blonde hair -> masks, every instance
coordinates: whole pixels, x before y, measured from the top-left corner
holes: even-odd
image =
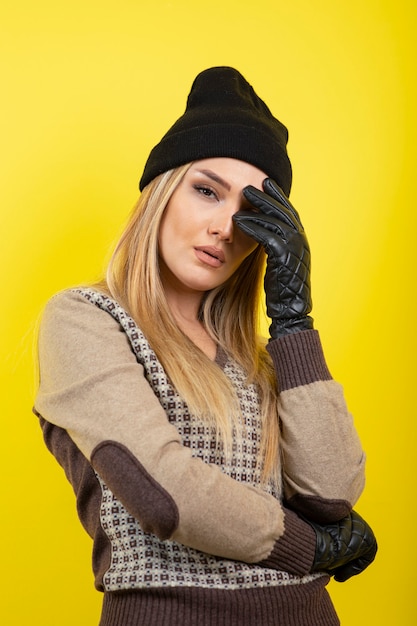
[[[229,380],[221,369],[206,356],[179,328],[168,306],[159,274],[158,245],[159,226],[168,201],[191,165],[187,164],[158,176],[142,192],[109,263],[104,287],[130,314],[144,333],[171,381],[193,414],[206,422],[214,429],[226,452],[230,450],[233,428],[237,434],[240,429],[238,400]],[[249,382],[257,384],[261,401],[262,432],[260,464],[263,478],[277,479],[278,457],[278,427],[276,382],[269,356],[257,333],[260,295],[266,255],[259,245],[243,262],[236,272],[222,285],[206,294],[201,307],[201,318],[210,336],[233,358],[242,366]]]

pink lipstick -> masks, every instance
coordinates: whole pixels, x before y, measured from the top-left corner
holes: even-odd
[[[194,248],[197,258],[202,262],[209,266],[217,268],[222,266],[225,262],[225,256],[223,251],[213,246],[198,246]]]

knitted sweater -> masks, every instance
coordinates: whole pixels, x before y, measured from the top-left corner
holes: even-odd
[[[230,459],[225,457],[208,427],[194,418],[168,379],[142,332],[117,303],[93,290],[67,291],[52,298],[42,320],[39,345],[40,365],[40,386],[35,405],[47,445],[63,467],[76,492],[79,517],[94,541],[93,562],[97,588],[105,592],[101,626],[188,625],[333,625],[339,623],[325,588],[329,576],[310,573],[315,551],[315,532],[288,507],[320,521],[330,521],[346,515],[363,489],[364,456],[339,385],[333,381],[324,362],[317,331],[306,331],[268,344],[280,384],[279,411],[281,422],[282,486],[261,485],[257,459],[261,430],[256,387],[247,384],[243,370],[220,350],[216,361],[234,386],[240,403],[244,427]]]

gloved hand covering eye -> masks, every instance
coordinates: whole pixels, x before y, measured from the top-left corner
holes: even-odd
[[[308,315],[312,308],[310,288],[310,251],[306,236],[298,214],[283,192],[272,179],[268,178],[263,181],[263,192],[252,186],[244,187],[243,195],[258,212],[243,210],[234,215],[233,219],[240,229],[263,246],[267,254],[267,266],[264,283],[266,295],[267,313],[271,320],[270,332],[272,339],[291,333],[313,328],[313,319]]]
[[[343,582],[349,578],[360,573],[371,564],[375,557],[377,550],[377,543],[373,531],[364,519],[353,510],[348,516],[337,522],[323,525],[312,522],[305,518],[302,518],[312,526],[316,533],[316,553],[312,571],[324,571],[334,576],[336,581]]]

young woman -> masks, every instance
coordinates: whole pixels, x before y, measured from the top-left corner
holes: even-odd
[[[100,626],[236,625],[333,626],[339,622],[325,587],[333,574],[339,582],[361,572],[374,558],[377,544],[368,524],[352,509],[364,486],[364,455],[340,386],[331,378],[311,316],[309,247],[299,217],[288,199],[291,183],[291,167],[286,150],[287,132],[239,72],[230,67],[209,68],[195,78],[184,113],[150,154],[140,183],[141,195],[112,258],[105,280],[99,285],[64,291],[50,300],[43,316],[39,341],[40,385],[35,404],[47,446],[64,468],[74,488],[81,522],[94,540],[93,562],[97,589],[105,593]],[[271,327],[267,343],[258,338],[258,306],[263,281]]]

